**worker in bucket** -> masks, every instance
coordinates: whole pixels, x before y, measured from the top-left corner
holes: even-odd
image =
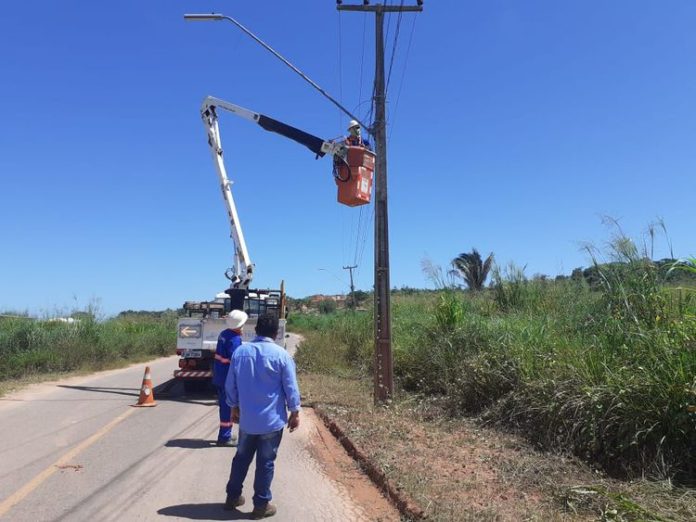
[[[247,314],[240,310],[232,310],[225,318],[227,328],[219,334],[217,344],[213,372],[213,381],[218,393],[220,423],[217,441],[218,446],[235,446],[238,437],[233,436],[233,424],[231,416],[231,410],[226,401],[225,384],[229,370],[233,352],[242,342],[242,328],[248,318]]]
[[[357,146],[364,147],[369,149],[370,145],[368,141],[363,139],[361,135],[361,127],[359,122],[355,120],[350,120],[348,128],[348,135],[345,140],[346,144],[350,146]]]

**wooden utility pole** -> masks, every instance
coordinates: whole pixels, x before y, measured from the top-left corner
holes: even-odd
[[[356,303],[355,298],[354,289],[353,270],[358,267],[356,266],[358,265],[355,265],[351,266],[344,266],[343,269],[345,270],[349,270],[350,276],[350,286],[351,296],[352,308],[355,309],[356,307]]]
[[[402,1],[400,5],[371,4],[365,0],[362,5],[343,5],[342,0],[337,0],[338,11],[371,12],[375,13],[375,53],[376,51],[374,88],[375,120],[372,128],[368,129],[375,139],[376,164],[375,177],[375,244],[374,248],[375,260],[374,293],[375,331],[374,397],[375,403],[383,403],[390,399],[393,394],[393,367],[391,343],[391,324],[388,227],[387,181],[386,98],[384,58],[384,14],[398,12],[422,12],[422,0],[417,0],[417,5],[405,6]]]

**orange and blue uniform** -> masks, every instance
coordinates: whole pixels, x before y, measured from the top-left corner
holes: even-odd
[[[345,143],[349,146],[357,146],[364,147],[370,150],[370,144],[368,140],[364,139],[360,136],[348,135],[345,139]]]
[[[231,410],[226,401],[225,388],[225,384],[229,370],[233,352],[242,342],[240,330],[225,329],[219,335],[217,343],[213,372],[213,383],[217,389],[219,406],[219,412],[220,420],[218,438],[218,442],[223,443],[230,441],[232,437],[232,431]]]

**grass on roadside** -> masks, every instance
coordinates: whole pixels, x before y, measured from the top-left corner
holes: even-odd
[[[172,313],[163,317],[131,316],[126,315],[100,322],[88,315],[81,317],[79,321],[72,323],[36,320],[23,317],[0,317],[0,359],[3,363],[0,367],[0,381],[5,389],[16,386],[20,382],[39,379],[43,375],[80,371],[99,370],[113,368],[159,356],[169,355],[174,352],[176,341],[176,315]]]
[[[626,482],[617,482],[609,489],[576,490],[558,493],[570,507],[603,504],[601,517],[610,520],[615,510],[626,520],[693,520],[696,477],[696,291],[688,285],[672,287],[664,264],[652,262],[623,236],[613,241],[609,262],[598,262],[578,276],[556,281],[543,279],[529,280],[514,267],[495,273],[493,289],[474,293],[448,288],[439,291],[392,297],[394,372],[403,401],[437,406],[436,424],[473,422],[480,427],[493,427],[522,436],[538,450],[576,456]],[[310,378],[339,381],[369,379],[372,371],[372,313],[341,312],[322,316],[293,318],[306,337],[297,353],[298,368]],[[351,417],[350,406],[342,404],[342,416],[377,438],[369,419]],[[642,477],[653,479],[656,486],[633,491],[630,480],[646,485]],[[399,426],[397,420],[378,418],[380,430]],[[332,402],[327,390],[317,387],[317,400]],[[429,446],[428,440],[421,440],[419,450]]]
[[[424,396],[442,398],[449,416],[479,416],[487,423],[519,432],[543,449],[570,452],[615,474],[627,477],[645,476],[689,482],[696,480],[696,298],[693,292],[660,286],[651,265],[640,258],[608,269],[602,275],[606,288],[592,289],[581,281],[549,281],[501,280],[502,290],[472,295],[452,290],[421,296],[401,296],[393,299],[394,371],[402,390]],[[341,376],[372,374],[372,314],[347,312],[293,320],[308,333],[296,359],[304,370]],[[499,301],[499,294],[507,292],[516,297]]]
[[[454,419],[443,414],[441,401],[425,400],[401,392],[388,408],[373,407],[371,380],[300,372],[300,382],[304,403],[314,403],[328,413],[352,440],[386,475],[393,484],[425,509],[429,520],[438,521],[563,520],[572,521],[587,520],[652,521],[667,520],[688,521],[696,518],[696,492],[673,488],[669,483],[644,481],[626,482],[611,479],[572,458],[560,455],[534,451],[520,438],[488,429],[469,419]]]

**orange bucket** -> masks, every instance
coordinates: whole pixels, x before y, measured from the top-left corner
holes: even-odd
[[[353,207],[370,203],[371,197],[375,163],[375,154],[371,151],[363,147],[355,146],[348,146],[347,163],[340,161],[336,165],[336,173],[335,180],[338,190],[337,201],[342,204]]]

